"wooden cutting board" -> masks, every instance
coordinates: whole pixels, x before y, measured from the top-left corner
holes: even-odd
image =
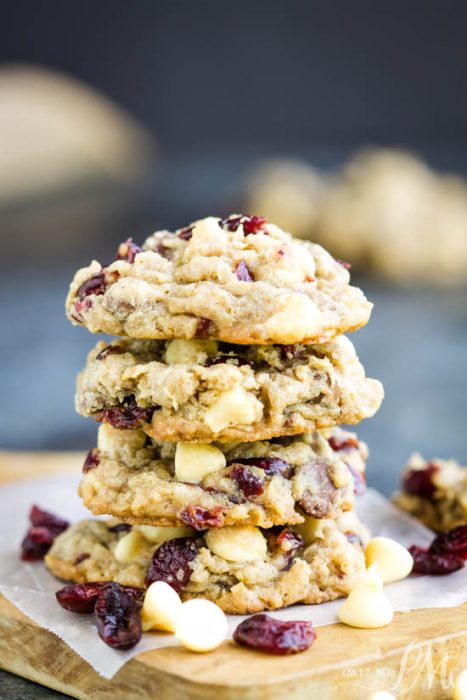
[[[467,666],[467,604],[457,608],[420,610],[398,615],[390,626],[379,630],[357,630],[338,624],[319,628],[316,643],[306,652],[288,657],[273,657],[242,648],[229,641],[210,654],[196,655],[176,646],[143,653],[126,664],[110,681],[104,679],[55,635],[40,628],[0,595],[0,667],[36,682],[83,700],[213,700],[363,700],[376,690],[390,690],[397,698],[412,699],[449,698],[454,676]],[[0,453],[0,482],[56,473],[78,471],[84,455],[73,453]]]

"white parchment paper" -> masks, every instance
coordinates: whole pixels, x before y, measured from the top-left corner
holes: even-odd
[[[127,660],[141,652],[166,646],[171,646],[177,643],[173,635],[162,633],[147,633],[134,649],[126,652],[113,650],[105,645],[97,635],[92,615],[76,615],[63,610],[56,602],[54,594],[63,584],[50,575],[41,562],[29,564],[20,561],[18,555],[20,542],[27,528],[29,507],[35,503],[72,521],[90,516],[76,496],[76,476],[57,476],[25,481],[0,487],[0,591],[24,613],[40,625],[56,634],[106,678],[111,678]],[[467,601],[467,568],[443,577],[413,576],[403,581],[386,586],[386,591],[397,612],[418,608],[453,607]],[[422,545],[429,543],[433,536],[431,532],[392,506],[390,502],[377,492],[369,488],[366,494],[358,499],[357,511],[373,535],[388,535],[405,545],[416,543]],[[310,620],[317,626],[334,623],[341,600],[316,606],[294,606],[271,614],[281,619],[295,619]],[[229,637],[243,617],[229,616]]]

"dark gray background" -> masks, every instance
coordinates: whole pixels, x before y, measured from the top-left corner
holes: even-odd
[[[0,55],[4,60],[35,61],[63,69],[104,90],[155,131],[170,154],[203,149],[203,156],[232,145],[276,148],[281,143],[286,149],[348,141],[401,139],[452,140],[467,137],[467,93],[465,86],[467,47],[465,40],[467,5],[461,0],[331,0],[249,1],[221,2],[214,0],[137,0],[82,0],[78,3],[49,0],[2,0],[3,18],[0,28]]]
[[[94,443],[95,424],[73,414],[74,377],[96,338],[68,324],[62,312],[66,288],[75,268],[95,256],[109,260],[119,241],[131,234],[140,240],[157,227],[181,226],[198,216],[234,210],[243,175],[258,156],[296,155],[326,169],[338,166],[355,148],[368,143],[411,147],[437,167],[467,173],[467,4],[460,1],[356,1],[258,2],[107,0],[72,3],[61,0],[3,0],[0,27],[0,60],[4,62],[36,62],[63,70],[104,91],[139,119],[158,141],[158,162],[142,185],[124,190],[106,182],[34,202],[24,202],[0,210],[2,330],[0,344],[0,446],[17,449],[86,448]],[[362,284],[376,306],[370,325],[353,336],[369,375],[383,379],[387,396],[380,413],[358,429],[370,446],[369,482],[388,493],[395,488],[399,471],[411,450],[467,460],[466,418],[467,410],[467,292],[439,292],[427,290],[406,291],[363,280]],[[0,683],[0,697],[36,697],[28,686]]]

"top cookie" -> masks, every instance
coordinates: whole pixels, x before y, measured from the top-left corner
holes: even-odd
[[[367,323],[372,307],[360,289],[349,285],[349,271],[320,246],[306,241],[299,241],[261,217],[235,216],[222,220],[210,216],[176,232],[160,231],[149,237],[141,249],[129,240],[120,246],[116,260],[106,267],[95,261],[77,272],[71,284],[66,303],[67,317],[76,325],[82,325],[95,334],[100,332],[143,339],[183,339],[206,338],[240,344],[321,343],[345,332],[352,331]]]

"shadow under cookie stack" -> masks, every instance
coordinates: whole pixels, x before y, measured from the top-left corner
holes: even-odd
[[[384,393],[380,382],[366,377],[352,344],[343,334],[367,323],[372,307],[359,289],[350,285],[347,266],[313,243],[297,240],[261,217],[232,216],[227,219],[206,218],[175,232],[157,231],[139,248],[130,239],[120,246],[116,260],[105,268],[95,261],[75,274],[66,303],[68,319],[92,332],[120,336],[109,344],[101,341],[91,352],[77,382],[76,411],[100,422],[96,447],[88,452],[78,493],[91,513],[111,517],[78,522],[57,537],[46,558],[47,567],[60,578],[77,582],[104,580],[142,587],[160,579],[170,584],[184,600],[197,597],[211,599],[226,612],[243,614],[281,608],[295,603],[319,603],[347,595],[365,567],[362,543],[366,533],[352,509],[356,497],[365,487],[366,446],[339,424],[355,424],[377,412]]]

